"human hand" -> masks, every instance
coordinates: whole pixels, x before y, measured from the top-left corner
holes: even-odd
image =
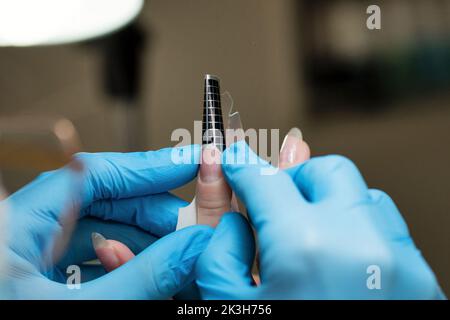
[[[216,226],[222,215],[230,210],[231,191],[222,173],[221,160],[221,152],[216,148],[207,147],[202,150],[202,161],[200,167],[196,188],[196,201],[198,208],[199,220],[199,224],[204,224]],[[134,256],[133,252],[123,243],[119,241],[106,239],[101,235],[97,234],[94,239],[97,255],[103,266],[108,271],[112,271],[130,259]],[[279,169],[286,169],[300,163],[304,162],[310,158],[310,150],[308,145],[303,139],[302,132],[297,128],[292,128],[285,137],[280,152]]]
[[[184,184],[196,176],[198,168],[199,146],[189,146],[175,150],[186,155],[182,158],[189,159],[188,164],[175,164],[171,158],[173,149],[163,149],[158,151],[126,154],[112,153],[77,155],[72,165],[42,175],[34,181],[5,200],[9,208],[9,239],[7,246],[8,272],[6,276],[11,298],[30,299],[66,299],[70,298],[93,299],[163,299],[171,297],[192,281],[192,269],[198,256],[205,246],[211,234],[210,228],[203,226],[194,226],[172,233],[175,229],[178,209],[186,203],[167,192]],[[129,262],[116,270],[89,282],[82,283],[79,290],[71,290],[65,283],[65,269],[61,268],[61,262],[56,265],[57,257],[65,252],[65,244],[70,240],[70,233],[79,210],[81,218],[94,217],[98,219],[119,222],[125,226],[98,221],[107,232],[119,234],[125,228],[138,227],[162,239],[157,240],[148,238],[141,241],[155,242]],[[84,244],[68,247],[76,250],[65,254],[64,265],[72,264],[77,265],[95,257],[89,237]],[[86,225],[93,225],[87,220]]]
[[[257,233],[260,255],[261,286],[254,286],[251,276],[251,267],[254,259],[255,245],[251,226],[240,214],[230,213],[223,216],[206,250],[201,254],[196,267],[197,284],[203,298],[210,299],[432,299],[443,297],[435,276],[410,237],[407,227],[393,201],[382,191],[368,189],[356,166],[349,160],[340,156],[328,156],[314,158],[300,165],[272,175],[261,175],[261,170],[270,166],[256,156],[244,142],[237,142],[224,152],[222,169],[229,184],[246,206],[250,220]]]

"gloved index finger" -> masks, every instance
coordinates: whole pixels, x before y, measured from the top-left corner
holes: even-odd
[[[200,148],[197,144],[178,148],[167,148],[156,151],[125,153],[80,153],[75,158],[82,162],[85,168],[86,179],[83,197],[83,208],[94,201],[106,199],[121,199],[165,192],[184,185],[196,176],[198,168],[200,153]]]
[[[261,239],[270,239],[281,231],[282,227],[294,219],[299,215],[297,211],[308,204],[301,194],[288,174],[271,166],[266,162],[258,157],[248,146],[245,142],[241,141],[231,145],[224,153],[222,168],[229,184],[246,206],[250,219]],[[271,233],[270,237],[266,237],[260,234],[269,231]]]
[[[136,226],[156,236],[161,237],[175,231],[178,217],[178,210],[189,203],[169,193],[161,193],[147,196],[115,200],[102,200],[96,201],[81,211],[81,216],[93,216],[105,220],[114,221]]]
[[[180,148],[169,148],[156,151],[128,153],[102,153],[92,154],[84,153],[76,155],[74,160],[70,165],[40,177],[14,194],[8,199],[13,211],[18,213],[18,217],[13,220],[11,228],[16,232],[21,233],[21,241],[16,241],[15,246],[31,252],[29,259],[37,262],[42,259],[41,254],[42,248],[58,248],[51,251],[50,259],[55,259],[55,254],[67,242],[77,217],[78,210],[87,208],[94,202],[102,200],[111,200],[135,198],[145,195],[159,194],[182,185],[195,177],[197,172],[200,153],[200,146],[187,146]]]

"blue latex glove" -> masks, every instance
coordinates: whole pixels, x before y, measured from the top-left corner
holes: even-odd
[[[258,158],[243,141],[233,145],[224,152],[222,169],[230,185],[246,206],[250,220],[256,231],[260,253],[260,266],[261,286],[255,287],[250,275],[255,246],[251,226],[238,212],[224,215],[207,248],[197,263],[197,283],[203,298],[212,299],[390,299],[431,299],[443,297],[435,276],[410,237],[407,227],[392,200],[382,191],[368,189],[356,166],[349,160],[341,156],[327,156],[315,158],[287,171],[279,171],[273,175],[262,175],[270,166]],[[377,275],[380,270],[379,283],[372,277]],[[380,283],[381,289],[375,288]]]
[[[7,255],[9,268],[6,277],[10,298],[29,299],[165,299],[172,296],[194,280],[192,270],[199,255],[205,247],[212,233],[210,227],[196,226],[175,232],[178,208],[187,204],[167,191],[183,185],[196,176],[200,151],[199,146],[190,146],[174,150],[170,148],[152,152],[123,154],[119,153],[81,154],[75,157],[74,165],[44,174],[6,200],[9,208]],[[123,234],[119,240],[136,235],[137,226],[156,237],[140,234],[134,240],[137,247],[146,242],[154,243],[129,262],[115,270],[92,281],[82,283],[80,289],[69,289],[64,282],[66,277],[65,266],[78,263],[95,257],[90,240],[90,228],[108,235]],[[76,235],[83,235],[84,242],[69,245],[69,250],[59,264],[55,264],[57,255],[64,253],[78,210],[85,226],[78,229]],[[171,157],[174,152],[183,156],[189,164],[175,164]],[[80,162],[85,170],[79,172]],[[121,222],[121,226],[110,221]]]
[[[108,221],[97,218],[90,217],[86,217],[79,220],[73,233],[68,246],[62,258],[57,262],[57,270],[65,271],[71,265],[75,264],[80,266],[82,272],[81,277],[82,282],[93,280],[107,273],[103,266],[99,265],[87,265],[81,263],[92,260],[97,258],[91,240],[91,234],[96,231],[109,239],[117,240],[124,244],[136,255],[141,252],[160,238],[151,234],[139,227],[118,222],[112,221]],[[168,211],[164,213],[173,215],[174,222],[177,218],[178,203],[174,203],[174,205],[167,207]],[[66,276],[61,273],[61,282],[66,282]]]

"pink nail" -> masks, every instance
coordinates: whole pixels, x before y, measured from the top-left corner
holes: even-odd
[[[280,152],[280,167],[285,167],[291,165],[296,164],[297,160],[297,154],[303,140],[302,135],[300,129],[294,127],[289,131],[284,140]]]
[[[202,162],[200,168],[200,178],[203,182],[210,183],[218,180],[222,177],[221,166],[221,152],[213,145],[206,145],[202,151]]]

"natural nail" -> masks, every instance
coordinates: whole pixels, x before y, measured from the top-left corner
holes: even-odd
[[[221,152],[213,145],[208,145],[203,148],[202,153],[202,162],[200,168],[200,179],[204,182],[209,183],[214,182],[218,180],[222,177],[221,166]]]
[[[300,129],[294,127],[289,131],[284,140],[280,152],[280,164],[292,164],[296,163],[296,159],[297,151],[303,139],[302,133]]]
[[[107,242],[105,237],[99,233],[95,232],[94,231],[91,235],[92,243],[95,250],[102,248],[108,247],[108,242]]]

